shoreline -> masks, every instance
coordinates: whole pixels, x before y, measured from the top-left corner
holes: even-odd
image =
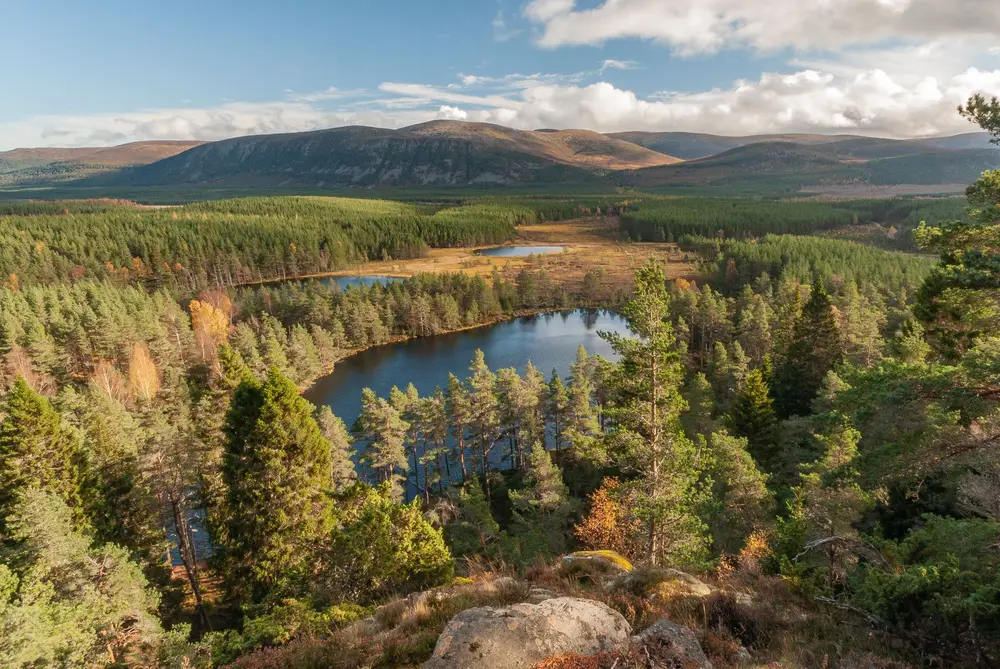
[[[334,373],[338,364],[343,361],[369,350],[380,347],[398,344],[417,339],[460,333],[515,320],[519,318],[534,316],[549,313],[555,314],[583,310],[614,311],[608,306],[594,307],[575,306],[573,307],[551,307],[517,310],[513,315],[507,314],[482,322],[442,331],[431,335],[395,335],[386,341],[354,349],[345,349],[350,352],[337,359],[331,368],[309,381],[308,385],[299,388],[299,394],[303,395],[311,389],[322,379]]]

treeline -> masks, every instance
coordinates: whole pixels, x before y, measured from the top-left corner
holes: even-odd
[[[524,207],[486,204],[440,209],[384,201],[331,198],[249,198],[163,209],[113,208],[96,213],[44,214],[0,217],[0,271],[9,285],[78,281],[87,278],[142,285],[151,291],[165,288],[175,294],[192,295],[207,287],[222,288],[243,283],[342,269],[369,259],[419,257],[431,246],[480,245],[500,243],[514,237],[514,226],[534,214]]]
[[[935,223],[960,217],[965,203],[959,198],[938,200],[896,199],[848,201],[763,200],[747,198],[644,198],[631,205],[622,215],[622,233],[634,241],[674,242],[687,235],[708,237],[749,238],[772,234],[793,234],[804,235],[845,226],[878,223],[888,229],[895,225],[894,236],[907,240],[920,221]]]
[[[472,199],[468,203],[516,204],[531,210],[534,214],[533,220],[526,220],[521,224],[540,223],[550,221],[558,221],[594,215],[616,215],[630,206],[630,200],[622,197],[611,197],[580,196],[566,199],[552,198],[510,198],[498,199],[494,198]]]
[[[833,287],[852,283],[872,287],[884,295],[912,294],[920,285],[936,263],[929,257],[886,251],[849,241],[802,236],[768,234],[760,239],[746,241],[717,239],[691,236],[682,238],[679,243],[683,250],[697,254],[707,265],[706,269],[717,285],[727,292],[734,292],[763,273],[806,282],[817,276]]]

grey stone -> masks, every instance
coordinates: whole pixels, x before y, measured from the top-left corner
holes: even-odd
[[[690,629],[666,619],[662,619],[633,638],[634,643],[644,643],[656,641],[669,645],[677,657],[693,663],[700,669],[713,669],[713,666],[705,654],[694,632]]]
[[[484,607],[466,610],[453,617],[440,636],[431,659],[423,665],[425,669],[531,669],[538,663],[552,656],[570,653],[588,655],[621,649],[628,644],[631,629],[627,621],[618,613],[602,603],[590,600],[562,597],[535,604],[518,604],[503,608]]]

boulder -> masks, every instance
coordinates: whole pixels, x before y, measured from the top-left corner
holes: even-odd
[[[669,646],[672,652],[676,657],[701,669],[713,669],[713,666],[705,654],[694,632],[690,629],[666,619],[662,619],[639,634],[633,637],[632,641],[637,644],[652,643],[659,643]]]
[[[482,607],[466,610],[453,617],[440,636],[431,659],[424,664],[424,669],[530,669],[549,657],[572,653],[586,656],[621,649],[628,644],[631,631],[629,624],[620,614],[602,603],[591,600],[563,597],[543,601],[538,604],[518,604],[505,608]]]
[[[650,569],[634,571],[620,574],[608,582],[605,587],[609,590],[622,590],[638,596],[665,601],[677,596],[698,597],[704,597],[713,593],[713,588],[693,576],[679,570],[667,568]]]
[[[561,566],[564,571],[571,571],[597,572],[606,574],[631,572],[633,568],[629,560],[614,551],[603,550],[601,551],[580,551],[564,556],[561,561]]]

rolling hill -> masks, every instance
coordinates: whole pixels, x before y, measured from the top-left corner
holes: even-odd
[[[148,164],[172,156],[203,143],[196,141],[150,141],[136,142],[110,147],[60,148],[20,148],[0,153],[0,184],[47,183],[77,179],[93,175],[121,170],[126,167]]]
[[[740,137],[680,132],[623,132],[609,134],[610,137],[634,143],[653,150],[686,160],[692,160],[713,156],[739,147],[768,142],[789,142],[806,146],[821,146],[843,159],[865,160],[913,154],[944,149],[982,149],[995,148],[989,142],[989,134],[980,132],[936,138],[900,140],[852,135],[828,135],[795,133],[745,136]]]
[[[984,169],[1000,167],[1000,152],[982,132],[933,139],[901,140],[844,135],[791,134],[730,137],[704,134],[631,132],[606,135],[584,130],[517,130],[498,125],[452,121],[434,121],[400,129],[353,126],[307,132],[249,136],[214,142],[140,142],[102,149],[21,149],[0,153],[0,185],[29,186],[53,184],[68,188],[82,187],[119,196],[134,188],[285,189],[398,188],[487,186],[538,187],[564,186],[603,189],[618,186],[657,191],[734,189],[750,193],[764,193],[899,187],[917,192],[951,192],[974,180]]]
[[[789,142],[763,142],[741,146],[716,155],[678,164],[618,172],[612,177],[618,185],[654,191],[667,191],[680,188],[706,187],[793,191],[831,185],[916,186],[946,186],[949,192],[975,180],[983,170],[1000,167],[1000,151],[993,149],[930,149],[925,145],[889,140],[850,139],[823,144],[806,145]]]
[[[437,121],[395,130],[356,126],[309,132],[243,137],[203,145],[169,158],[107,177],[105,183],[148,186],[177,185],[335,187],[500,185],[522,185],[570,182],[597,183],[600,179],[595,172],[671,164],[678,160],[633,144],[588,131],[521,131],[495,125],[446,121]]]

